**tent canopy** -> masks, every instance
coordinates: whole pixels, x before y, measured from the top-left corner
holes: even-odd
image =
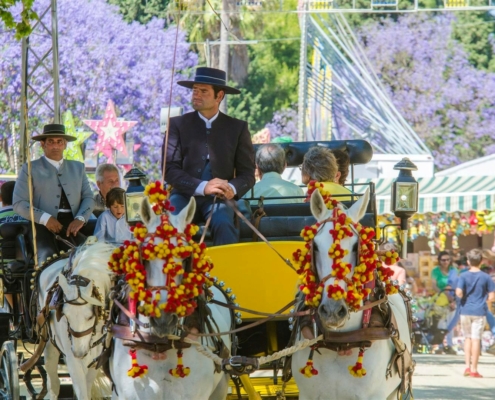
[[[419,196],[418,213],[422,214],[427,213],[452,212],[468,212],[472,210],[491,210],[494,204],[495,198],[495,176],[439,176],[441,177],[418,178],[419,188]],[[376,180],[368,179],[358,179],[355,183],[367,183],[371,181],[375,182],[377,206],[378,214],[390,214],[391,192],[391,188],[392,184],[395,179],[380,179]],[[365,186],[355,186],[355,192],[364,192]]]

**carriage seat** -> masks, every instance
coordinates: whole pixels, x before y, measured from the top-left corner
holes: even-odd
[[[287,167],[296,167],[302,164],[304,156],[311,147],[319,146],[328,148],[332,150],[339,150],[346,151],[349,156],[351,165],[364,164],[368,163],[372,159],[373,153],[373,149],[368,141],[359,139],[353,140],[343,140],[321,141],[294,142],[286,143],[280,143],[286,153]],[[263,144],[253,144],[255,151]]]
[[[311,212],[309,203],[287,203],[283,204],[267,204],[263,206],[263,210],[266,215],[259,220],[258,230],[269,240],[274,241],[301,241],[300,232],[304,227],[313,225],[316,221]],[[240,242],[248,242],[261,240],[244,221],[236,217],[236,222],[240,232]],[[238,208],[249,221],[254,224],[254,216],[259,206],[250,206],[247,200],[242,199],[237,202]],[[370,202],[366,213],[360,222],[364,226],[376,228],[374,208],[374,203]],[[199,232],[193,239],[199,241],[204,230],[204,223],[201,223]],[[205,236],[205,242],[211,246],[212,239],[209,230]],[[353,204],[350,202],[341,202],[348,208]]]
[[[258,229],[267,239],[274,241],[292,241],[294,240],[299,241],[303,240],[300,236],[300,232],[304,227],[313,225],[316,221],[311,212],[309,203],[288,203],[284,204],[267,204],[263,206],[263,210],[266,215],[260,219]],[[373,205],[371,201],[366,213],[360,222],[363,226],[372,227],[376,226],[375,219],[375,215],[373,211]],[[247,242],[252,241],[254,237],[251,228],[241,221],[240,228],[240,242]],[[352,202],[342,202],[347,208],[351,206]],[[252,206],[253,214],[256,210],[258,206]]]
[[[25,271],[30,265],[33,265],[32,246],[29,239],[30,226],[30,222],[13,222],[0,225],[0,236],[3,238],[0,240],[1,258],[0,258],[2,267],[9,269],[13,273]]]

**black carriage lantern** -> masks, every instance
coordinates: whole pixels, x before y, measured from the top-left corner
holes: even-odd
[[[145,196],[144,191],[145,189],[140,180],[147,177],[140,169],[133,167],[123,178],[129,182],[125,195],[125,203],[126,219],[129,224],[132,225],[136,224],[138,222],[142,222],[141,214],[141,204]]]
[[[408,158],[404,158],[394,166],[394,170],[399,170],[399,175],[393,183],[391,197],[392,197],[391,206],[391,210],[396,217],[400,219],[400,225],[403,247],[402,258],[406,258],[407,254],[407,241],[408,219],[416,213],[418,209],[418,198],[419,196],[418,183],[411,173],[417,170],[417,166]]]

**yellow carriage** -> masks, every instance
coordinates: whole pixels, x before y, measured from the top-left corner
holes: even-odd
[[[294,299],[298,289],[298,275],[284,260],[291,260],[293,252],[302,246],[300,232],[304,227],[312,225],[315,221],[311,213],[309,203],[275,203],[282,198],[272,198],[270,202],[264,203],[267,199],[251,198],[251,206],[247,200],[239,206],[244,218],[256,225],[260,232],[270,243],[265,243],[248,225],[242,217],[238,220],[241,243],[214,247],[209,246],[208,253],[214,264],[213,275],[235,295],[235,301],[240,307],[269,314],[278,312]],[[291,332],[288,320],[289,316],[272,318],[251,313],[245,310],[242,314],[242,323],[239,328],[259,322],[260,324],[237,333],[238,345],[238,354],[250,357],[268,356],[285,348],[289,342]],[[370,161],[372,156],[372,149],[368,142],[361,140],[308,142],[282,144],[286,151],[288,167],[296,167],[300,165],[307,150],[313,146],[323,146],[333,149],[345,150],[349,154],[351,162],[351,172],[349,176],[354,177],[353,167],[357,164],[364,164]],[[275,361],[250,375],[249,383],[244,379],[244,387],[239,391],[250,399],[259,398],[276,398],[282,387],[282,361]],[[375,228],[377,219],[373,183],[369,184],[371,196],[367,212],[361,223],[365,226]],[[298,394],[297,388],[292,378],[285,386],[285,395],[289,398]],[[365,188],[356,186],[351,183],[348,188],[356,195],[354,200],[358,199]],[[237,398],[238,383],[231,380],[231,399]],[[345,201],[344,204],[348,207],[355,201]],[[289,315],[289,308],[283,312]],[[253,217],[263,215],[260,219]]]

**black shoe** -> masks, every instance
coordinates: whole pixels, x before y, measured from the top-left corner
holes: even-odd
[[[457,353],[453,348],[449,346],[445,346],[444,349],[443,348],[445,354],[453,355],[457,355]]]

